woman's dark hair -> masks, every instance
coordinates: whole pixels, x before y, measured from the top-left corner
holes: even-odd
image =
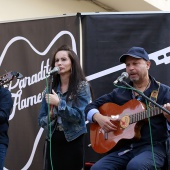
[[[62,46],[58,48],[56,52],[54,53],[51,65],[51,69],[53,69],[55,66],[55,56],[57,52],[62,51],[67,51],[68,53],[68,57],[70,58],[72,66],[70,67],[72,68],[70,77],[69,82],[68,91],[66,99],[67,102],[70,96],[74,98],[77,98],[77,90],[78,86],[81,81],[86,81],[85,75],[84,74],[81,68],[78,56],[76,54],[68,45],[62,45]],[[54,78],[52,86],[52,88],[57,87],[60,82],[60,76],[58,73]]]

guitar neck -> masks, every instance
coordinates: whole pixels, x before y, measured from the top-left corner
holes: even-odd
[[[160,108],[156,107],[154,108],[150,108],[147,110],[137,113],[133,114],[128,117],[130,117],[130,121],[131,125],[132,123],[136,123],[137,122],[148,118],[151,117],[158,115],[162,113],[162,110]]]

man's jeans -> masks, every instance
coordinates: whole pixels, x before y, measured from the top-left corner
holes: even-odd
[[[7,148],[7,146],[3,144],[0,144],[0,170],[3,170],[5,159]]]

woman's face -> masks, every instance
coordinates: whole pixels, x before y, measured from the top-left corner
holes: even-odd
[[[60,51],[56,53],[55,58],[55,67],[59,67],[60,71],[59,73],[60,75],[68,73],[70,74],[71,72],[71,65],[72,67],[71,61],[68,55],[68,52],[66,51]]]

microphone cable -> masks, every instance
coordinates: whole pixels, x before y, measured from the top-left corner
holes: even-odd
[[[150,137],[151,147],[153,160],[154,164],[155,170],[157,170],[155,159],[155,157],[153,143],[152,131],[150,117],[150,111],[149,113],[150,110],[149,105],[147,99],[145,99],[147,113],[148,119],[149,129]],[[112,83],[115,84],[113,85],[119,88],[130,89],[128,90],[133,90],[133,88],[128,87],[124,86],[120,86],[116,84]],[[136,89],[139,94],[140,94],[144,93],[140,91]]]
[[[51,142],[52,134],[52,129],[51,124],[50,111],[49,96],[48,94],[48,117],[47,122],[48,120],[47,124],[48,128],[47,126],[47,131],[50,144],[50,150],[49,148],[50,152],[50,162],[52,170],[53,170],[52,154],[52,146]],[[48,78],[46,75],[46,90],[47,88],[46,94],[48,92],[49,95],[50,93],[48,83]]]

